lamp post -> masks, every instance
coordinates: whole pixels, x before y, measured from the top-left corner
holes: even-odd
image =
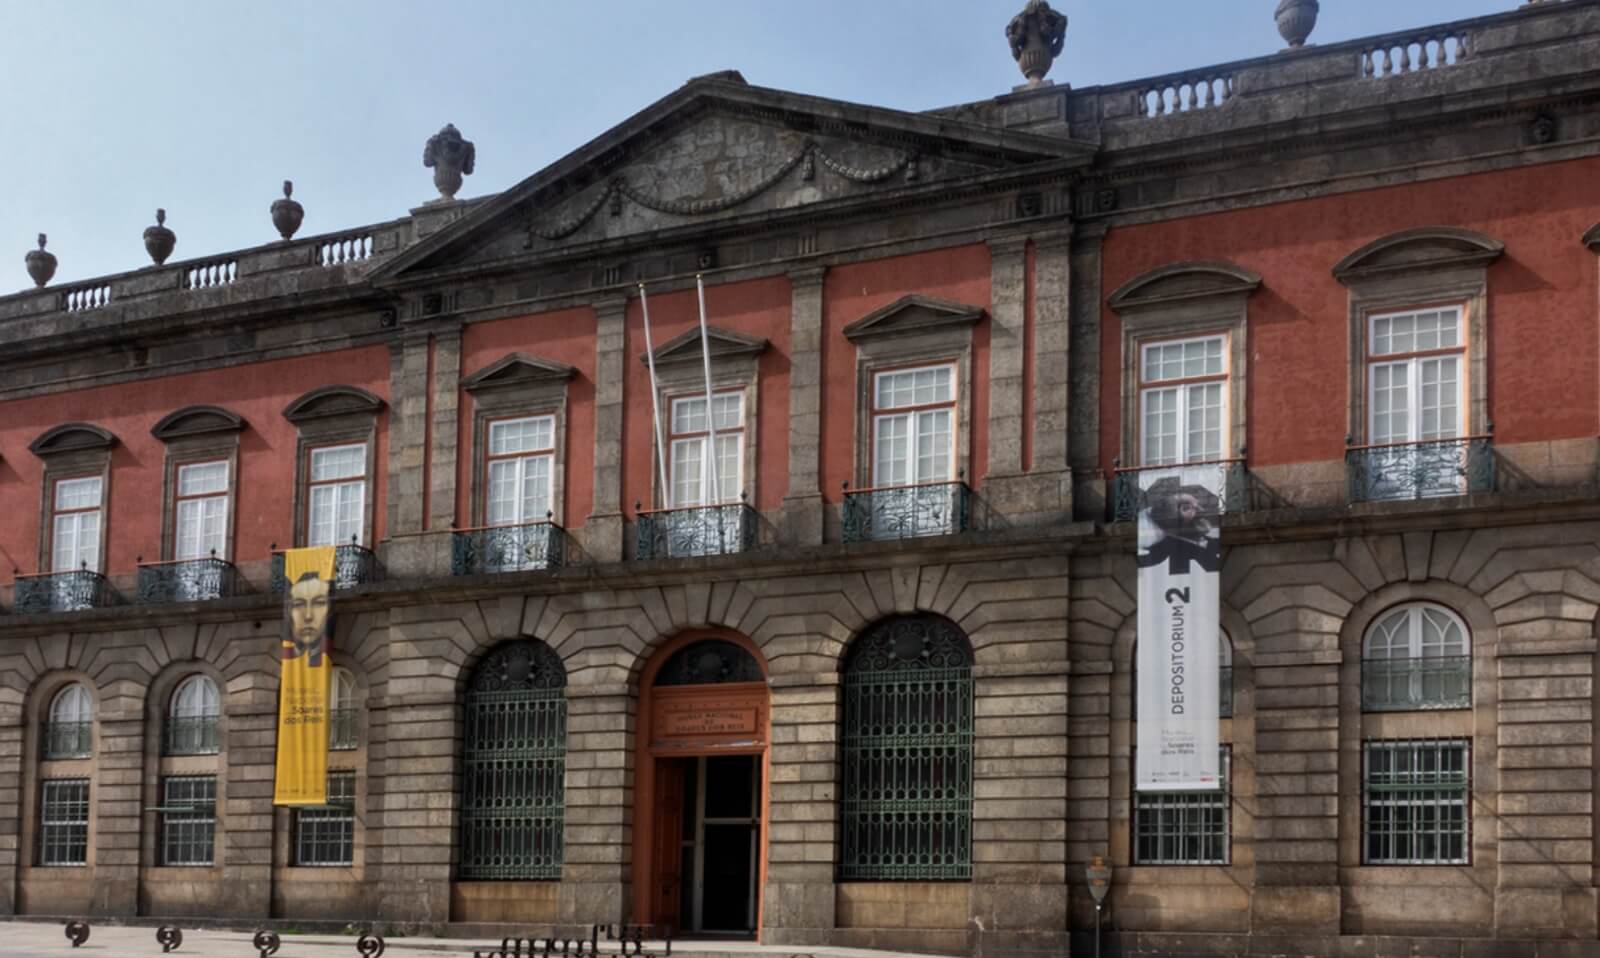
[[[1102,856],[1096,855],[1085,869],[1090,891],[1095,903],[1095,957],[1100,958],[1101,950],[1101,924],[1103,905],[1109,889],[1113,870]]]

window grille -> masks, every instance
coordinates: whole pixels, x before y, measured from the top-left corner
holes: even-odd
[[[1365,864],[1466,864],[1470,862],[1469,771],[1469,744],[1462,740],[1397,740],[1365,742],[1363,750],[1363,859]]]
[[[973,685],[971,676],[972,652],[966,637],[950,623],[932,616],[890,619],[857,638],[845,663],[843,727],[840,734],[843,765],[840,881],[970,880],[972,871]]]
[[[40,866],[81,866],[86,864],[89,805],[89,779],[58,779],[43,781],[42,786],[39,858]]]
[[[329,771],[327,778],[327,806],[294,809],[293,829],[295,853],[294,864],[303,867],[347,867],[354,863],[355,773],[351,771]]]
[[[1134,792],[1134,862],[1143,865],[1226,865],[1231,863],[1230,752],[1223,747],[1221,757],[1221,779],[1217,789],[1191,792]]]
[[[466,696],[460,878],[467,880],[560,880],[563,857],[564,789],[566,734],[565,670],[558,656],[544,643],[525,641],[501,645],[477,668]]]
[[[160,831],[161,863],[167,866],[211,866],[214,857],[216,776],[182,776],[164,778],[162,807],[157,810],[160,816]]]

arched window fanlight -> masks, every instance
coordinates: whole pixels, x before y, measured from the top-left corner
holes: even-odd
[[[219,748],[220,697],[215,682],[206,675],[194,675],[185,679],[177,688],[171,697],[165,725],[164,754],[174,755],[215,754]]]
[[[72,683],[60,690],[51,701],[45,730],[43,752],[45,759],[83,758],[92,754],[93,701],[88,689],[81,683]]]
[[[329,702],[329,748],[335,750],[353,750],[359,746],[360,730],[360,713],[356,697],[356,686],[354,674],[348,669],[336,666],[330,679]]]
[[[1370,711],[1464,708],[1470,707],[1472,669],[1470,632],[1457,614],[1437,604],[1416,603],[1397,607],[1380,616],[1369,629],[1363,643],[1362,668],[1363,707]]]

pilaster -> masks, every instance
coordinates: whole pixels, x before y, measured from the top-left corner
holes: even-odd
[[[623,557],[624,518],[621,511],[622,493],[621,461],[624,417],[624,381],[626,297],[618,296],[596,302],[595,438],[593,484],[593,512],[586,520],[581,539],[589,558],[595,562],[620,561]]]
[[[989,241],[991,257],[991,313],[990,322],[988,456],[985,478],[1013,476],[1022,473],[1025,368],[1027,243],[1026,237],[1006,237]]]
[[[388,462],[387,533],[389,538],[423,531],[423,496],[426,480],[424,465],[426,459],[429,337],[426,329],[409,329],[391,344],[391,366]]]
[[[224,878],[233,896],[228,909],[231,915],[265,917],[271,914],[275,811],[273,797],[277,731],[275,683],[242,694],[230,691],[226,710],[227,764],[220,774],[226,778],[221,788],[223,799],[218,820],[222,839],[215,853],[224,864]]]
[[[1106,481],[1100,460],[1101,374],[1102,247],[1107,230],[1105,223],[1076,224],[1068,257],[1068,365],[1067,404],[1071,411],[1067,424],[1067,459],[1073,482],[1073,514],[1075,519],[1096,519],[1105,517]]]
[[[792,294],[791,317],[790,417],[788,490],[783,503],[782,529],[783,541],[795,545],[818,545],[822,543],[824,506],[820,488],[820,417],[822,374],[824,267],[810,267],[790,272]]]
[[[385,713],[383,741],[370,743],[371,761],[383,763],[382,789],[369,789],[367,800],[369,822],[382,822],[381,835],[374,839],[370,829],[368,866],[376,865],[380,879],[375,896],[378,915],[386,919],[414,922],[443,922],[450,918],[451,886],[451,849],[455,847],[460,815],[460,784],[455,744],[460,733],[460,707],[447,688],[435,679],[427,690],[390,695]],[[390,756],[403,745],[403,758]]]
[[[432,366],[430,432],[428,443],[430,451],[429,462],[430,507],[427,526],[434,531],[448,530],[456,520],[457,455],[460,444],[458,435],[461,367],[461,330],[459,326],[437,330],[434,337]]]
[[[768,762],[769,798],[767,850],[767,879],[763,890],[762,937],[763,943],[805,946],[828,944],[836,921],[836,889],[834,881],[838,843],[838,739],[840,695],[837,672],[811,675],[775,675],[772,681],[772,740]]]
[[[632,741],[636,699],[626,687],[589,687],[579,685],[567,687],[567,733],[563,867],[557,905],[557,919],[563,926],[627,921],[631,903],[633,774]]]

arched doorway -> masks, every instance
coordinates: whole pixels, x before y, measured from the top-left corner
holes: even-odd
[[[640,681],[633,850],[634,915],[639,922],[671,927],[676,935],[755,936],[760,926],[761,889],[765,873],[770,700],[764,662],[753,642],[729,631],[682,636],[662,646],[647,665]]]

